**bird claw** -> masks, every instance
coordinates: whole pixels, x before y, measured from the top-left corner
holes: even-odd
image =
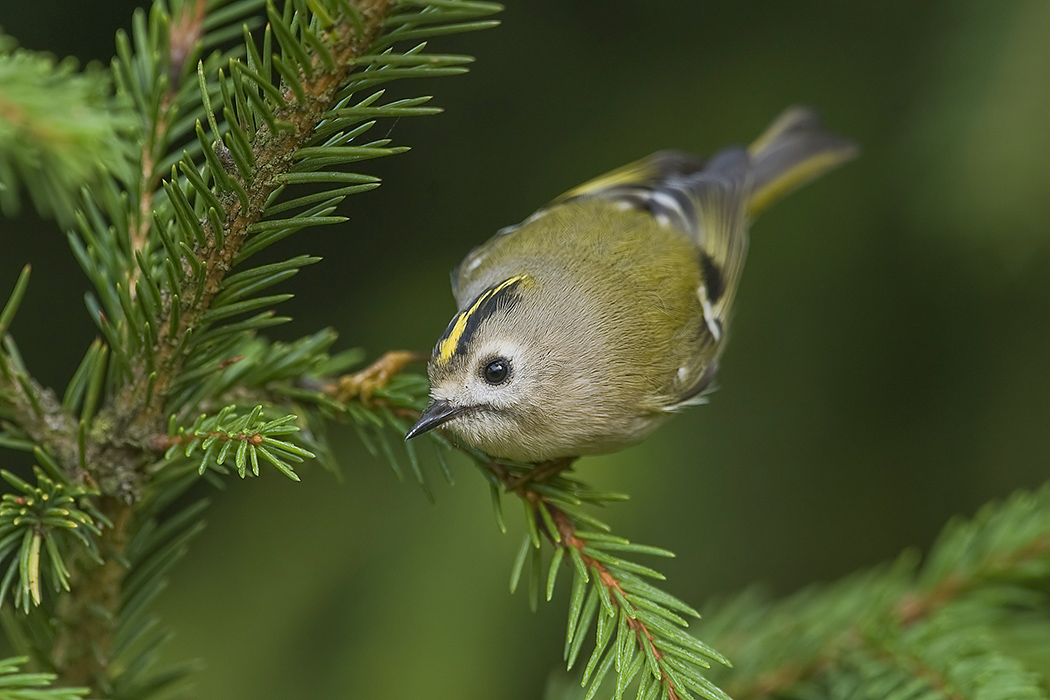
[[[541,484],[557,476],[562,472],[570,468],[575,461],[576,457],[559,458],[539,463],[523,474],[508,484],[508,490],[516,492],[526,488],[532,484]]]

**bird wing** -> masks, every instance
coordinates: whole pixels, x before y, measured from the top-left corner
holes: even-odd
[[[694,399],[713,379],[715,362],[724,343],[727,323],[747,252],[747,205],[751,190],[750,158],[745,148],[730,148],[720,152],[705,163],[683,153],[672,151],[659,152],[571,190],[552,204],[561,204],[577,198],[601,198],[649,213],[661,225],[672,226],[688,236],[696,245],[701,281],[696,290],[702,311],[707,338],[701,338],[698,344],[702,351],[695,354],[693,366],[687,367],[678,387],[681,401]]]
[[[704,161],[683,152],[668,150],[655,153],[641,160],[628,164],[574,188],[553,200],[520,223],[502,228],[489,241],[471,250],[451,275],[453,291],[458,297],[462,288],[469,286],[472,272],[480,267],[487,254],[496,248],[504,237],[543,216],[553,208],[576,198],[596,197],[623,202],[630,206],[646,210],[650,199],[649,193],[654,192],[668,179],[697,173],[703,170]],[[688,227],[689,214],[683,212],[676,222],[682,227]],[[673,202],[667,212],[668,216],[674,213]]]
[[[768,204],[828,170],[856,156],[858,147],[854,143],[825,130],[817,113],[807,107],[792,107],[781,114],[749,148],[735,147],[725,149],[706,161],[678,151],[662,151],[617,169],[566,192],[518,225],[504,228],[485,244],[472,250],[452,275],[453,288],[458,300],[487,255],[498,247],[502,239],[555,207],[581,198],[597,198],[649,213],[659,225],[672,226],[689,236],[696,243],[701,282],[696,289],[703,315],[703,337],[699,338],[690,366],[684,368],[668,407],[672,410],[686,403],[695,402],[713,379],[718,357],[724,345],[727,324],[748,248],[748,221]]]

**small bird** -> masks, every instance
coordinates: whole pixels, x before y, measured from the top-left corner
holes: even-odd
[[[675,412],[704,401],[726,342],[729,316],[747,252],[749,221],[772,201],[858,154],[853,142],[824,130],[818,115],[807,107],[786,109],[750,147],[729,147],[705,161],[678,151],[662,151],[579,186],[545,206],[518,225],[501,229],[488,241],[468,254],[451,276],[459,310],[437,343],[428,366],[432,402],[408,433],[406,440],[441,426],[491,457],[527,463],[541,463],[616,451],[642,440]]]

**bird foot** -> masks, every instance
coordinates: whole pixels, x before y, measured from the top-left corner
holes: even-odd
[[[514,491],[525,489],[528,485],[543,483],[555,477],[572,466],[577,457],[567,457],[542,462],[536,465],[526,473],[510,482],[508,486],[509,490]]]

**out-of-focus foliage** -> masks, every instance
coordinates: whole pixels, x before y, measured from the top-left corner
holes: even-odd
[[[954,698],[984,698],[1046,700],[1050,643],[1017,643],[1040,628],[1045,640],[1050,630],[1050,608],[1044,591],[1050,578],[1050,486],[1033,493],[1019,492],[1003,503],[988,503],[972,520],[950,522],[920,567],[914,552],[907,552],[893,564],[855,574],[828,586],[813,586],[774,604],[755,591],[714,607],[700,629],[705,638],[716,640],[739,663],[731,670],[717,668],[711,673],[732,697],[743,700],[786,696],[833,700],[876,698],[947,700]]]
[[[1042,115],[1050,114],[1050,84],[1038,78],[1050,63],[1050,51],[1043,40],[1050,28],[1050,12],[1038,3],[1020,3],[1009,11],[978,3],[960,11],[955,33],[945,38],[925,70],[932,83],[927,108],[917,115],[911,131],[911,144],[924,158],[909,181],[916,185],[912,195],[930,190],[926,213],[932,229],[969,237],[987,253],[1017,265],[1044,241],[1050,206],[1046,199],[1047,155],[1050,150],[1050,132],[1044,128]],[[918,209],[921,203],[912,199],[908,206]],[[957,70],[960,63],[967,68],[964,74]]]
[[[8,700],[79,700],[88,694],[88,688],[48,688],[55,676],[47,673],[24,673],[19,671],[20,667],[26,663],[27,659],[23,657],[12,657],[0,660],[0,696]]]
[[[128,173],[128,150],[121,136],[132,129],[133,121],[121,102],[110,97],[107,75],[95,65],[85,73],[79,72],[75,60],[69,59],[59,62],[51,56],[18,49],[13,38],[0,34],[0,145],[0,206],[8,217],[19,210],[23,190],[28,194],[38,211],[56,217],[64,226],[70,223],[81,188],[97,186],[106,172]]]

